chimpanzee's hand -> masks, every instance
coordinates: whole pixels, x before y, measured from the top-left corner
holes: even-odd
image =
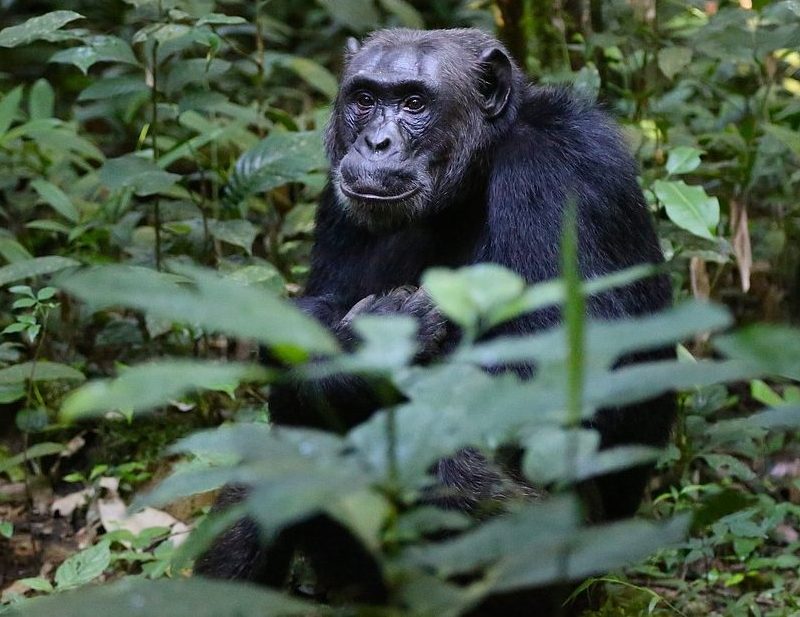
[[[419,327],[417,336],[420,348],[416,357],[417,362],[430,359],[438,354],[447,335],[447,323],[424,289],[408,285],[396,288],[384,295],[373,294],[358,301],[342,319],[336,328],[336,334],[346,347],[356,339],[351,327],[353,319],[358,315],[367,314],[377,315],[398,314],[411,315],[417,319]]]

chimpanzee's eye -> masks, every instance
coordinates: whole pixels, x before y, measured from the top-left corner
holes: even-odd
[[[375,101],[374,97],[367,92],[362,91],[356,95],[355,101],[358,106],[359,107],[365,110],[370,109],[375,105]]]
[[[405,99],[403,106],[404,110],[414,113],[417,113],[421,111],[425,108],[425,101],[422,96],[416,95],[412,95]]]

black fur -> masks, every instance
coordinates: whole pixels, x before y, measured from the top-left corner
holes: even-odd
[[[348,325],[356,312],[403,312],[420,317],[422,348],[429,357],[456,336],[415,288],[426,268],[492,262],[511,268],[531,284],[559,276],[559,246],[565,202],[573,197],[578,205],[579,266],[586,279],[644,263],[660,264],[662,255],[636,176],[636,167],[613,123],[598,108],[563,89],[529,85],[499,41],[477,30],[430,31],[388,30],[375,33],[360,47],[352,46],[327,136],[332,177],[319,206],[310,280],[300,306],[332,329],[347,344],[353,340]],[[352,377],[278,388],[269,404],[275,423],[345,429],[367,418],[379,404],[366,383]],[[605,410],[596,421],[605,447],[622,443],[665,444],[674,414],[670,396],[633,408]],[[254,527],[246,521],[222,539],[198,565],[199,573],[280,582],[265,564],[265,550],[253,551],[258,539]],[[671,293],[666,277],[654,277],[589,299],[589,312],[595,317],[610,319],[651,313],[669,306]],[[389,80],[416,71],[424,76],[434,73],[438,82],[423,111],[411,116],[380,97],[356,99],[363,74]],[[437,468],[443,485],[468,488],[500,498],[505,478],[475,452],[467,451]],[[640,501],[648,470],[636,469],[604,478],[597,485],[604,519],[631,515]],[[557,324],[560,312],[553,307],[514,321],[504,332],[531,333]],[[384,593],[381,583],[366,581],[367,598],[374,600]],[[421,187],[407,200],[391,203],[391,196]],[[282,540],[303,537],[302,525],[285,533]],[[221,502],[235,501],[240,495],[230,493]],[[352,198],[352,194],[371,193],[374,197]],[[311,535],[316,521],[304,528]]]

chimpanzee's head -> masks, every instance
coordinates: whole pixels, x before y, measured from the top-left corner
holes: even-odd
[[[457,198],[469,175],[480,171],[481,154],[507,131],[516,116],[518,91],[524,87],[524,79],[501,44],[495,38],[475,29],[423,31],[397,29],[374,32],[361,46],[351,38],[342,81],[325,140],[331,165],[333,188],[351,219],[372,229],[395,228],[445,207]]]

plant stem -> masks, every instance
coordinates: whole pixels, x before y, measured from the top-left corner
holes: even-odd
[[[151,102],[151,131],[154,163],[158,163],[159,158],[158,141],[158,90],[158,59],[157,57],[158,45],[157,39],[153,44],[151,69],[152,75]],[[155,257],[156,269],[160,271],[162,262],[161,231],[160,197],[156,194],[154,204]]]

